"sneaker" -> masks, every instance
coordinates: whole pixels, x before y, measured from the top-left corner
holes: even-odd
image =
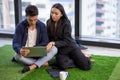
[[[29,66],[25,66],[22,70],[21,73],[24,73],[30,71],[30,70]]]
[[[13,57],[11,61],[17,63],[17,60]]]

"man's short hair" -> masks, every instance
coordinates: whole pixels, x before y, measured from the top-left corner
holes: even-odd
[[[28,5],[25,10],[26,16],[34,16],[38,15],[38,8],[34,5]]]

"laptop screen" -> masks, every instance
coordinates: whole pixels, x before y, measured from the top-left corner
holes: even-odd
[[[30,51],[30,53],[24,57],[39,57],[46,56],[47,55],[47,51],[45,46],[38,46],[36,47],[23,47],[23,49],[29,49]]]

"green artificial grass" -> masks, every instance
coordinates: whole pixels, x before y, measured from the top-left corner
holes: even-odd
[[[109,80],[120,80],[120,59],[119,61],[114,69],[114,71],[113,71],[111,76],[110,76]]]
[[[49,67],[42,67],[38,69],[32,71],[26,72],[28,73],[21,74],[20,71],[23,67],[23,65],[22,64],[12,63],[11,60],[14,54],[14,51],[13,51],[11,46],[10,45],[6,45],[8,46],[0,47],[0,80],[61,80],[58,78],[53,78],[47,73],[46,69],[52,68],[48,66]],[[116,63],[118,67],[118,61],[120,65],[120,62],[119,57],[115,57],[103,56],[96,56],[94,55],[92,56],[95,61],[92,65],[92,69],[88,71],[84,71],[77,68],[73,68],[65,70],[68,71],[70,75],[69,76],[66,80],[115,80],[111,78],[112,74],[113,76],[112,71],[114,74],[118,74],[116,73],[120,72],[118,68],[116,68]],[[120,78],[119,79],[115,79],[118,80],[120,79]]]
[[[10,45],[8,46],[0,47],[0,80],[19,80],[26,74],[21,74],[20,75],[19,70],[22,69],[22,65],[21,65],[14,63],[11,62],[12,56],[13,58],[14,51],[13,51],[11,46]]]

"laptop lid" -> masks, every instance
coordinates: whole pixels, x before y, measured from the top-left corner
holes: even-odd
[[[38,46],[36,47],[22,47],[25,49],[29,49],[30,51],[30,53],[24,57],[38,57],[47,56],[47,54],[46,47],[44,46]]]

